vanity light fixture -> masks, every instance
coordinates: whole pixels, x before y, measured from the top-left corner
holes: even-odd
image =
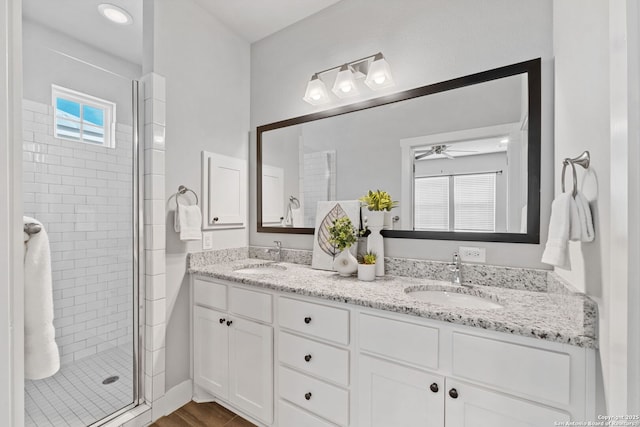
[[[381,52],[376,54],[366,57],[337,66],[315,73],[311,78],[307,85],[306,91],[303,100],[313,105],[320,105],[328,103],[331,99],[325,83],[323,80],[323,75],[337,71],[336,77],[332,87],[332,92],[339,98],[346,98],[358,95],[360,93],[356,80],[364,78],[364,82],[371,90],[377,90],[393,86],[395,83],[388,63],[385,59]]]
[[[117,24],[122,25],[129,25],[133,23],[133,18],[127,11],[120,7],[107,3],[103,3],[98,5],[98,10],[100,14],[110,21]]]
[[[318,74],[314,74],[309,82],[303,99],[307,102],[313,105],[321,105],[329,102],[330,100],[328,91],[324,82],[319,78]]]

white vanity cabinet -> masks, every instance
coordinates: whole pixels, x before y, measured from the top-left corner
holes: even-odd
[[[221,283],[195,278],[193,282],[194,297],[193,320],[193,368],[194,384],[254,418],[271,425],[273,418],[273,327],[268,324],[272,322],[272,295]]]
[[[437,328],[419,322],[407,321],[379,316],[369,313],[360,313],[358,329],[358,410],[360,427],[380,427],[392,425],[405,425],[429,427],[484,427],[553,426],[562,421],[591,419],[587,402],[592,401],[592,386],[588,384],[589,370],[594,367],[588,361],[591,350],[560,344],[533,340],[443,324]]]
[[[261,426],[292,427],[549,427],[561,422],[593,420],[595,416],[595,350],[576,346],[462,325],[238,284],[232,282],[193,276],[193,368],[194,384]]]

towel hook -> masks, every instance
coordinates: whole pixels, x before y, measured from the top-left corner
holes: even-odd
[[[576,163],[581,166],[585,169],[589,168],[590,162],[590,155],[589,151],[584,151],[580,156],[573,158],[565,158],[563,161],[563,167],[561,177],[562,183],[561,187],[563,192],[565,192],[565,177],[566,167],[570,164],[572,169],[573,185],[572,197],[576,198],[577,192],[577,175],[575,167]]]
[[[180,195],[184,195],[188,192],[190,192],[194,195],[197,206],[199,204],[199,200],[197,194],[193,190],[188,188],[183,185],[179,185],[177,193],[175,193],[176,205],[176,209],[178,209],[178,198]]]

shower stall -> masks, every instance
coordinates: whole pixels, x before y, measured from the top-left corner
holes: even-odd
[[[141,73],[140,66],[95,47],[97,38],[79,36],[70,27],[68,32],[51,24],[56,20],[46,3],[55,3],[74,19],[82,21],[86,3],[92,4],[92,14],[97,3],[75,0],[60,3],[41,0],[23,0],[23,29],[24,86],[23,112],[23,214],[38,221],[49,239],[55,336],[61,368],[54,374],[42,379],[25,379],[25,426],[80,426],[99,425],[141,402],[138,312],[139,209],[138,126],[138,85],[135,80]],[[25,320],[39,309],[26,305]]]

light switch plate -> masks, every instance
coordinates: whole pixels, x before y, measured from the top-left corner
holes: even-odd
[[[459,254],[461,261],[481,263],[486,263],[486,248],[474,247],[459,247]]]
[[[205,250],[209,250],[213,249],[213,232],[203,232],[202,235],[202,249]]]

